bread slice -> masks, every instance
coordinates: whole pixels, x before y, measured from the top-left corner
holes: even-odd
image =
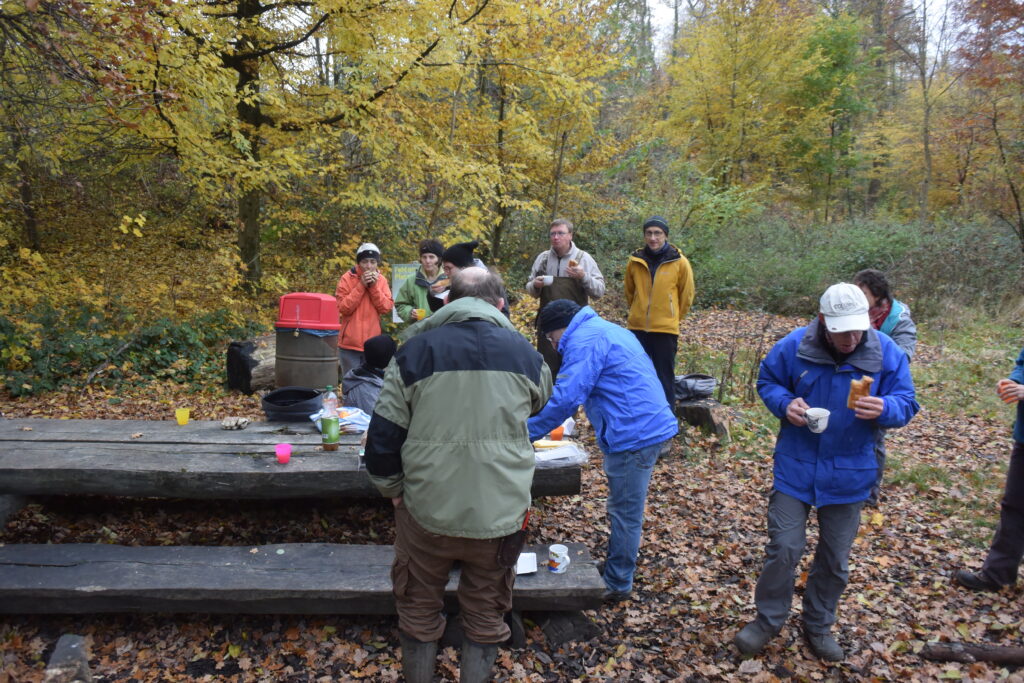
[[[850,410],[855,410],[857,400],[862,397],[869,396],[873,378],[869,376],[864,376],[859,380],[852,380],[848,397],[847,406]]]

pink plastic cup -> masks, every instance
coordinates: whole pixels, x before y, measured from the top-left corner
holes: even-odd
[[[287,464],[290,460],[292,449],[291,443],[280,443],[275,445],[275,450],[277,461],[281,464]]]

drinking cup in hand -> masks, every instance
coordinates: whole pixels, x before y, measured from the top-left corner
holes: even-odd
[[[550,275],[544,275],[546,276],[542,276],[543,286],[548,286],[552,285],[554,277]]]
[[[828,420],[830,413],[827,409],[821,408],[810,408],[805,411],[804,417],[810,430],[815,433],[821,433],[827,428]]]

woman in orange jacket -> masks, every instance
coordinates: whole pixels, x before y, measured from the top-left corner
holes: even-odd
[[[628,260],[624,285],[626,301],[629,308],[627,326],[636,336],[651,359],[670,406],[674,408],[675,398],[674,384],[676,356],[680,324],[693,302],[695,291],[693,273],[689,262],[679,249],[667,243],[669,227],[663,217],[653,216],[643,224],[646,246],[633,252]]]
[[[335,295],[341,319],[338,344],[342,378],[351,370],[360,367],[364,360],[363,353],[364,343],[367,339],[381,334],[380,316],[389,312],[394,305],[387,279],[379,272],[380,252],[375,244],[365,243],[359,247],[356,257],[357,265],[344,273],[339,280]]]

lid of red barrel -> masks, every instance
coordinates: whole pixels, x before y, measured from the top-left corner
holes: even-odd
[[[323,330],[340,330],[339,315],[335,297],[326,294],[316,293],[290,293],[280,297],[279,314],[275,327],[292,328],[299,328]]]

